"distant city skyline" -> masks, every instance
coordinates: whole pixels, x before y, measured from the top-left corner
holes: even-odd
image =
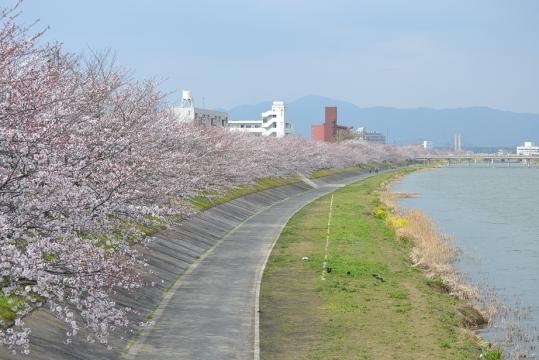
[[[135,77],[164,79],[163,90],[175,92],[168,99],[178,103],[182,89],[191,89],[198,104],[204,101],[207,107],[228,109],[240,104],[252,104],[267,100],[292,100],[311,94],[326,96],[350,102],[362,107],[378,106],[447,108],[481,106],[518,112],[539,113],[536,95],[539,91],[539,2],[528,0],[513,2],[497,0],[431,2],[426,0],[382,2],[378,1],[252,1],[151,1],[147,0],[106,2],[102,0],[87,2],[25,0],[21,7],[23,14],[19,21],[28,24],[39,18],[35,31],[51,26],[44,39],[62,42],[66,50],[78,53],[109,48],[115,51],[119,64],[133,70]],[[15,4],[15,0],[6,0],[3,5]]]

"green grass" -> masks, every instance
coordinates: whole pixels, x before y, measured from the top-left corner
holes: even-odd
[[[191,198],[191,203],[194,209],[201,211],[205,210],[209,208],[226,202],[249,194],[268,189],[280,186],[288,185],[300,182],[301,180],[296,177],[292,177],[288,178],[266,178],[258,180],[250,185],[239,186],[229,190],[223,194],[213,194],[209,193],[201,194]]]
[[[360,169],[366,169],[373,168],[376,166],[369,164],[367,165],[357,165],[341,168],[328,168],[316,170],[312,172],[310,178],[312,179],[339,174],[354,171]]]
[[[320,169],[312,172],[310,178],[313,179],[328,176],[349,172],[354,171],[360,169],[376,169],[374,168],[385,169],[389,168],[395,164],[388,162],[382,162],[380,163],[360,164],[347,167],[339,168],[330,168]]]
[[[16,313],[15,309],[19,309],[24,305],[22,299],[16,296],[8,296],[0,295],[0,319],[4,325],[9,325],[15,319]]]
[[[494,349],[492,350],[488,350],[483,353],[484,357],[485,360],[501,360],[502,358],[502,354],[500,350],[498,349]]]
[[[266,178],[257,180],[253,184],[240,186],[230,189],[223,194],[209,193],[205,193],[195,196],[190,199],[193,208],[198,211],[202,211],[212,207],[240,197],[253,193],[280,186],[288,185],[301,182],[300,177],[288,177],[286,178]],[[388,162],[381,162],[383,163],[363,164],[340,168],[326,168],[313,171],[308,178],[312,179],[344,173],[354,171],[361,169],[381,168],[383,169],[388,168],[393,165]]]
[[[328,265],[333,270],[321,279],[326,236],[330,195],[323,197],[300,210],[285,227],[268,261],[261,285],[260,310],[261,358],[269,359],[477,359],[482,351],[477,340],[461,327],[463,319],[459,310],[464,304],[435,287],[436,283],[428,280],[422,272],[411,266],[409,257],[411,243],[397,241],[393,230],[381,219],[374,216],[373,212],[380,204],[377,191],[382,183],[409,170],[401,170],[388,174],[382,174],[338,190],[334,193],[333,212],[330,237]],[[374,273],[383,276],[384,282],[373,278]],[[309,257],[308,262],[301,259],[305,256]]]
[[[117,224],[115,229],[113,232],[113,236],[117,239],[123,239],[130,243],[134,243],[141,237],[139,236],[146,237],[151,236],[162,230],[166,228],[165,222],[158,218],[150,215],[146,217],[147,223],[135,222],[129,222],[125,221]]]

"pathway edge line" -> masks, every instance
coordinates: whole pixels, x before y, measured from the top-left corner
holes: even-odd
[[[262,265],[256,276],[256,281],[255,285],[256,289],[255,294],[255,323],[254,332],[255,330],[254,339],[254,360],[260,360],[260,294],[261,282],[267,262],[283,230],[291,219],[295,215],[306,206],[326,195],[332,194],[336,191],[344,187],[364,180],[374,175],[371,174],[368,174],[360,179],[349,184],[344,184],[340,185],[330,192],[322,194],[292,213],[285,223],[282,225],[279,233],[274,240],[266,255]]]
[[[182,273],[169,290],[164,293],[158,307],[153,314],[153,320],[156,324],[162,315],[164,310],[176,292],[183,284],[184,277],[188,275],[196,269],[204,259],[210,255],[218,246],[244,224],[252,218],[280,203],[284,202],[305,193],[304,192],[300,192],[262,208],[245,219],[230,230],[220,239],[201,255],[186,271]],[[126,347],[127,353],[121,357],[127,360],[134,360],[152,330],[152,326],[142,329],[142,334]]]

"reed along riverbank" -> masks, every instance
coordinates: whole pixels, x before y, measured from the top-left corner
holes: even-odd
[[[382,204],[379,191],[383,185],[412,170],[400,170],[376,176],[338,190],[332,195],[325,196],[305,207],[292,218],[284,229],[271,254],[262,280],[260,302],[261,359],[478,359],[482,351],[479,340],[466,326],[470,324],[467,303],[447,293],[440,282],[426,276],[425,272],[413,264],[410,257],[413,247],[412,241],[404,241],[397,237],[393,227],[375,212]],[[322,270],[327,245],[326,271]],[[332,206],[329,222],[330,202]]]
[[[399,199],[398,203],[404,210],[412,208],[418,209],[434,221],[439,229],[450,235],[452,244],[459,252],[456,261],[452,264],[458,272],[464,275],[468,284],[475,284],[482,294],[478,304],[484,309],[490,321],[489,326],[478,331],[481,336],[491,342],[497,343],[502,350],[504,359],[530,359],[539,357],[539,274],[538,270],[539,246],[537,239],[539,232],[539,214],[536,209],[539,196],[539,169],[505,164],[492,167],[484,166],[453,166],[418,172],[405,177],[391,186],[393,191],[403,193],[417,193],[421,195]]]

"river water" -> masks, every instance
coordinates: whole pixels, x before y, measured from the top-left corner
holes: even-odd
[[[484,289],[491,289],[498,299],[512,310],[518,310],[516,314],[508,315],[516,325],[524,330],[524,336],[533,338],[508,346],[509,351],[515,351],[516,347],[525,348],[533,354],[539,349],[539,341],[537,329],[539,329],[539,168],[529,168],[513,165],[509,167],[463,167],[440,168],[413,173],[394,185],[392,191],[418,193],[418,197],[402,199],[399,204],[403,207],[413,207],[421,209],[433,219],[441,231],[449,235],[458,249],[462,250],[455,264],[456,268],[463,273],[468,280]],[[497,320],[493,329],[483,330],[481,334],[486,338],[499,340],[506,335],[507,321]]]

